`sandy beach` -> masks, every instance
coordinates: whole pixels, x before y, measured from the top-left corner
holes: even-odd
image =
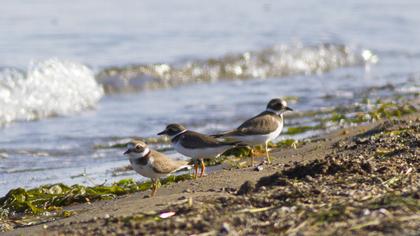
[[[196,180],[188,180],[163,186],[154,198],[149,198],[150,191],[141,192],[125,195],[113,200],[95,202],[88,204],[76,204],[65,208],[76,212],[72,216],[47,223],[15,229],[4,234],[9,235],[123,235],[127,234],[144,235],[251,235],[259,234],[284,235],[317,235],[321,234],[364,235],[368,232],[377,235],[393,235],[397,234],[412,235],[418,234],[420,223],[419,167],[420,162],[418,153],[420,121],[418,113],[391,121],[387,120],[338,130],[314,139],[295,148],[285,148],[273,150],[274,161],[272,165],[263,164],[260,169],[250,167],[237,169],[224,163],[222,168]]]

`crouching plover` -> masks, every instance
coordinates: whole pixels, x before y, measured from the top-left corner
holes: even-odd
[[[152,191],[151,195],[153,197],[159,186],[159,178],[168,176],[170,174],[183,169],[189,169],[192,167],[184,161],[176,161],[169,158],[163,154],[157,151],[148,148],[147,144],[139,140],[135,140],[127,144],[127,151],[124,152],[124,155],[129,155],[129,160],[134,170],[141,175],[150,178],[152,181]]]
[[[209,159],[214,158],[218,156],[228,150],[236,146],[239,142],[236,141],[232,142],[228,142],[220,141],[215,138],[196,132],[188,130],[181,125],[177,124],[170,124],[161,132],[157,135],[168,135],[171,139],[171,141],[176,151],[180,153],[193,159],[194,161],[195,177],[197,177],[198,171],[198,159],[201,163],[201,170],[200,177],[204,176],[205,169],[205,165],[203,159]]]
[[[292,111],[292,109],[288,107],[286,101],[279,98],[273,98],[267,105],[266,110],[259,114],[247,120],[236,129],[219,134],[213,135],[213,137],[220,138],[218,137],[230,138],[241,141],[243,143],[251,146],[251,164],[254,165],[254,157],[253,146],[258,145],[264,144],[268,163],[272,163],[271,162],[267,147],[268,142],[273,140],[279,136],[282,130],[283,126],[283,113],[287,111]]]

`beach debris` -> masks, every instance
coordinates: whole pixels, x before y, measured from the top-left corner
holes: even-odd
[[[269,207],[255,208],[251,208],[243,209],[236,212],[238,213],[257,213],[270,210],[276,208],[276,206],[271,206]]]
[[[255,171],[262,171],[264,168],[262,164],[259,165],[254,168]]]
[[[161,219],[165,219],[173,216],[177,213],[172,211],[170,212],[165,212],[160,214],[159,216]]]
[[[229,223],[225,222],[223,222],[220,228],[218,234],[217,232],[217,236],[235,236],[239,234],[234,230],[232,228]]]

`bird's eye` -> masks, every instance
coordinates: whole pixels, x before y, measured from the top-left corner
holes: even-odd
[[[139,144],[138,146],[137,144],[136,149],[139,150],[140,148]]]

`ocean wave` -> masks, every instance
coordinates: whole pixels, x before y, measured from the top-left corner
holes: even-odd
[[[38,119],[52,116],[73,114],[92,107],[96,104],[103,95],[103,88],[96,81],[93,72],[85,66],[77,63],[55,59],[48,60],[31,64],[27,72],[12,68],[5,68],[0,71],[0,126],[15,121],[25,121]]]
[[[322,73],[342,67],[357,66],[362,66],[368,63],[376,63],[378,57],[368,50],[353,49],[345,45],[331,44],[320,44],[313,46],[302,46],[297,45],[293,46],[281,45],[272,47],[257,51],[251,51],[239,54],[234,54],[215,59],[199,60],[194,60],[179,64],[152,64],[136,65],[121,67],[112,67],[106,68],[97,74],[97,79],[104,87],[106,93],[120,93],[171,87],[183,84],[207,81],[228,80],[258,78],[277,77],[283,77],[292,75]]]

